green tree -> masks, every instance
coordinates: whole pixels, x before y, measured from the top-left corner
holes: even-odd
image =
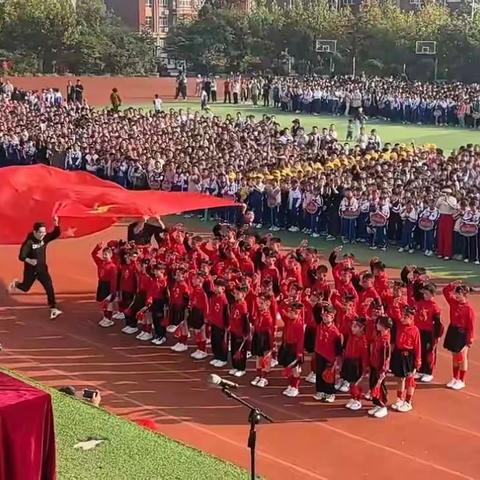
[[[56,63],[61,58],[75,39],[77,30],[75,12],[71,0],[8,0],[4,5],[3,23],[1,35],[3,44],[5,49],[18,54],[33,55],[38,59],[41,71],[52,72]]]

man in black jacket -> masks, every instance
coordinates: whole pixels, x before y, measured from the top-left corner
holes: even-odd
[[[28,292],[31,288],[34,282],[38,280],[45,290],[50,308],[50,319],[54,319],[63,313],[56,306],[55,294],[51,277],[48,270],[48,266],[46,260],[46,248],[49,243],[59,237],[61,232],[58,223],[58,218],[55,216],[54,221],[55,227],[51,232],[47,232],[46,227],[44,223],[38,222],[33,225],[33,231],[28,234],[20,249],[19,260],[24,263],[24,272],[23,281],[14,280],[10,285],[9,289],[10,293],[14,293],[17,289],[24,292]]]

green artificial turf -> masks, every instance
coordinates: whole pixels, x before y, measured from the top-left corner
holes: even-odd
[[[444,127],[409,125],[404,125],[378,120],[367,120],[367,129],[373,128],[377,129],[383,142],[401,143],[410,144],[413,140],[417,145],[426,144],[434,144],[448,151],[470,143],[480,143],[480,131],[471,129],[462,129],[454,127]],[[347,117],[334,117],[330,115],[314,115],[283,113],[279,109],[259,107],[255,108],[251,105],[225,105],[221,103],[209,105],[214,114],[224,116],[228,114],[234,115],[240,111],[244,116],[254,114],[259,120],[263,114],[275,114],[280,124],[285,127],[290,126],[293,119],[300,118],[302,125],[309,131],[312,126],[327,127],[332,123],[336,124],[340,139],[345,138],[346,133]],[[184,102],[164,102],[164,109],[175,108],[190,108],[195,111],[200,109],[199,101],[188,101]],[[130,105],[136,107],[151,108],[151,104],[143,104],[141,105]]]
[[[388,267],[401,269],[406,265],[416,264],[427,268],[431,275],[440,278],[450,280],[463,280],[474,286],[480,286],[480,267],[470,263],[466,264],[459,261],[445,261],[432,257],[427,257],[420,252],[412,254],[398,252],[395,246],[389,247],[386,252],[379,250],[372,251],[364,244],[343,245],[343,252],[353,253],[360,264],[367,265],[372,256],[378,256]],[[321,238],[310,238],[301,233],[292,233],[285,231],[272,233],[273,235],[281,238],[283,245],[290,247],[298,246],[304,238],[308,238],[310,245],[320,250],[323,254],[328,255],[336,246],[341,245],[340,241],[327,241]],[[203,232],[210,232],[215,222],[204,222],[194,218],[184,219],[180,219],[188,231]],[[171,216],[166,218],[168,224],[173,224],[179,222],[179,216]],[[258,231],[263,234],[267,233],[267,229]]]
[[[111,414],[104,410],[45,387],[14,372],[5,372],[49,391],[52,395],[54,414],[57,454],[57,480],[189,480],[248,479],[247,473],[238,467],[179,443],[166,437],[143,428],[131,422]],[[76,443],[90,439],[105,439],[104,443],[91,450],[73,449]]]

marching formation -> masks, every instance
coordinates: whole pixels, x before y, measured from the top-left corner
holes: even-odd
[[[336,392],[349,393],[350,397],[345,406],[352,410],[360,410],[364,399],[372,400],[373,406],[367,413],[379,419],[387,415],[387,378],[391,373],[397,382],[397,397],[391,408],[400,412],[410,412],[416,381],[431,382],[434,375],[437,345],[444,332],[440,309],[434,298],[436,288],[423,267],[405,266],[398,281],[389,281],[385,265],[377,258],[371,258],[370,270],[356,271],[353,255],[341,253],[343,247],[338,247],[329,255],[327,267],[319,254],[305,239],[296,249],[282,250],[280,240],[269,234],[263,237],[247,229],[218,224],[209,238],[185,232],[179,224],[155,235],[157,246],[141,241],[112,240],[93,249],[92,256],[98,268],[98,297],[103,315],[99,325],[105,328],[115,325],[116,320],[125,322],[122,332],[158,346],[165,344],[169,334],[175,341],[172,350],[179,353],[189,351],[189,338],[193,337],[194,350],[189,354],[194,361],[201,361],[211,355],[210,365],[217,368],[229,368],[228,373],[237,378],[247,375],[247,360],[251,355],[255,360],[255,372],[250,384],[259,388],[268,387],[270,370],[279,364],[289,382],[283,394],[289,397],[298,397],[302,379],[315,385],[314,399],[329,403],[334,402]],[[450,307],[449,323],[443,346],[452,353],[453,378],[446,386],[456,391],[464,388],[468,362],[468,351],[474,339],[475,313],[468,300],[469,287],[459,281],[444,286],[443,293]]]

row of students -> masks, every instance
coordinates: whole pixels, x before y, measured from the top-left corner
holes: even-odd
[[[305,359],[310,358],[310,368],[305,380],[315,384],[315,400],[334,402],[336,390],[352,396],[346,406],[354,411],[362,407],[362,382],[369,376],[369,396],[375,403],[369,414],[380,418],[386,415],[386,376],[390,369],[398,381],[397,400],[391,407],[401,412],[411,411],[415,381],[432,382],[437,344],[443,333],[440,310],[434,300],[435,288],[422,268],[406,267],[401,274],[402,282],[389,282],[384,265],[378,258],[372,259],[369,271],[356,272],[351,254],[340,257],[341,248],[334,249],[329,258],[334,284],[327,280],[328,267],[323,264],[317,251],[304,242],[295,251],[281,252],[279,240],[269,236],[261,238],[229,228],[216,230],[217,237],[210,239],[185,234],[181,228],[174,228],[161,236],[158,248],[140,247],[124,242],[111,242],[107,245],[97,245],[91,254],[98,267],[99,282],[97,296],[103,311],[100,327],[111,327],[120,318],[125,319],[124,334],[137,334],[138,339],[161,345],[166,342],[168,333],[174,337],[173,351],[184,352],[189,349],[189,338],[193,337],[195,348],[191,355],[195,361],[207,358],[209,341],[212,357],[210,363],[213,367],[226,368],[230,360],[229,374],[238,377],[246,376],[248,355],[255,357],[255,375],[250,384],[262,388],[267,387],[270,369],[279,362],[288,378],[288,385],[283,393],[291,398],[298,395]],[[444,294],[450,306],[450,325],[443,345],[453,353],[453,379],[447,386],[455,390],[464,389],[468,350],[473,341],[475,315],[467,299],[468,287],[458,282],[445,287]],[[277,333],[281,333],[281,340],[277,346]]]

